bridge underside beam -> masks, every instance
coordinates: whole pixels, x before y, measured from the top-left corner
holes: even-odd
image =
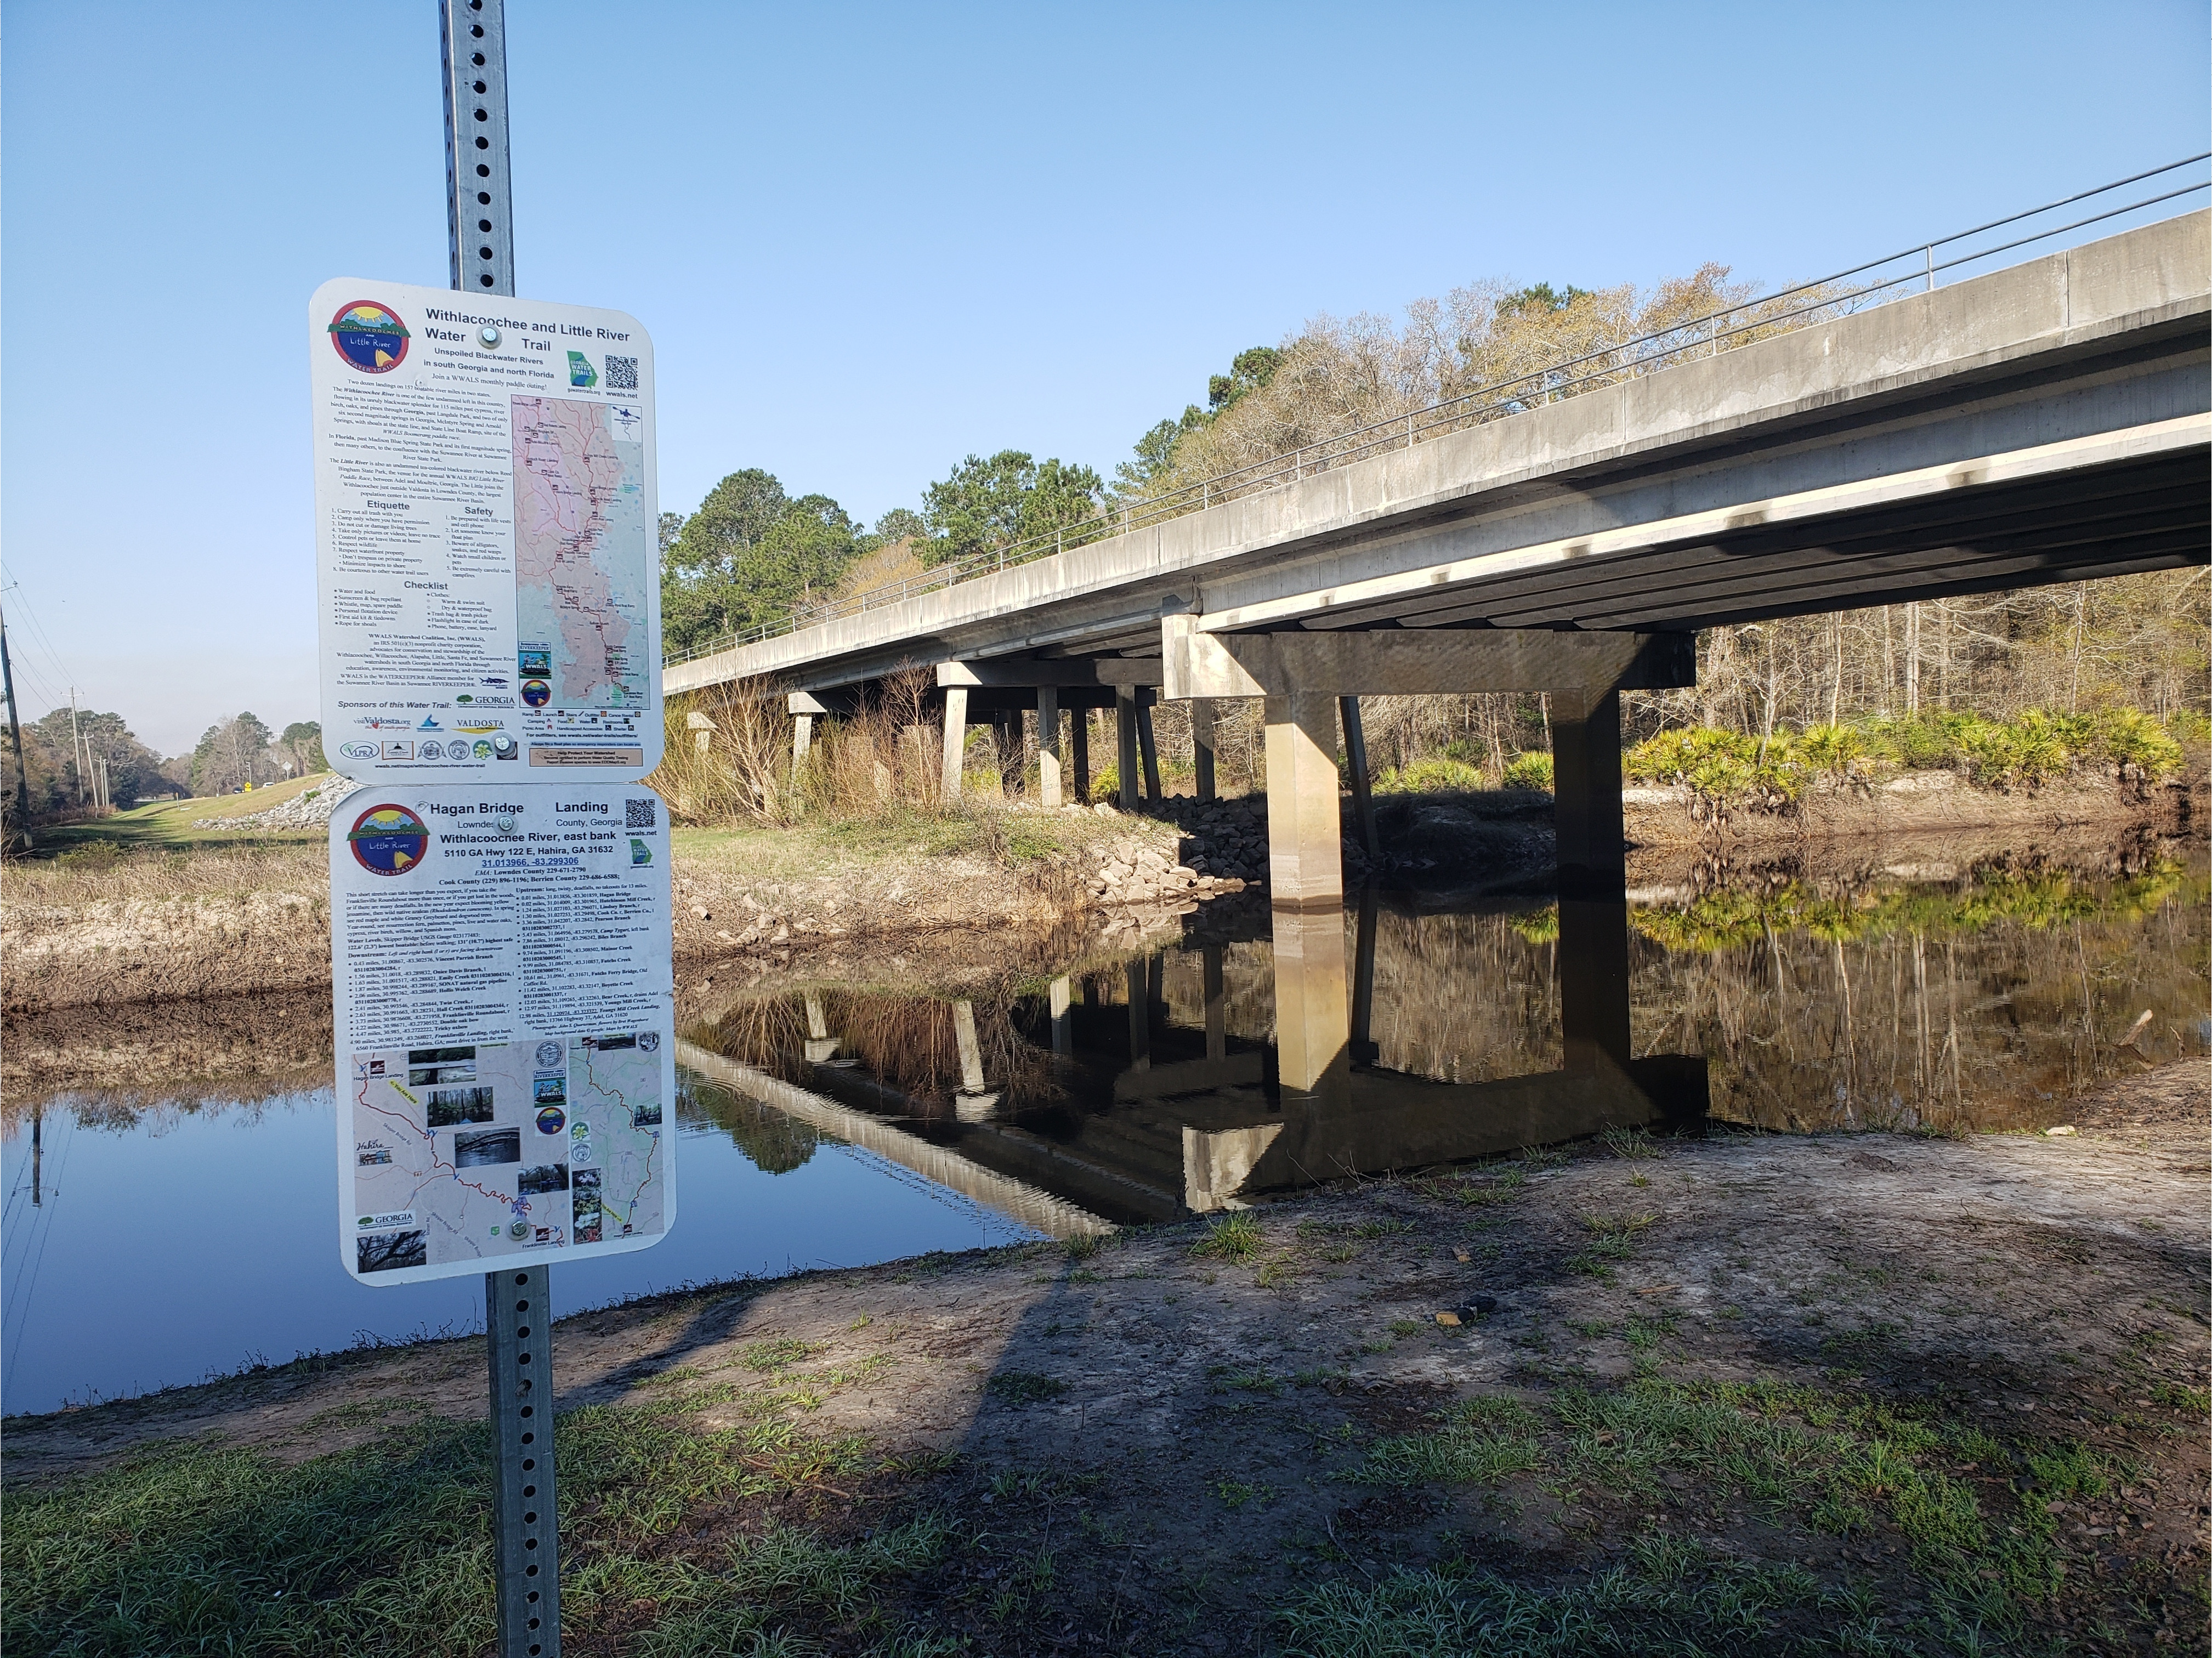
[[[1687,633],[1566,632],[1544,629],[1415,630],[1209,634],[1199,631],[1197,617],[1166,617],[1162,625],[1164,696],[1170,700],[1223,696],[1430,695],[1479,691],[1577,691],[1590,696],[1620,689],[1672,688],[1695,683],[1695,638]]]

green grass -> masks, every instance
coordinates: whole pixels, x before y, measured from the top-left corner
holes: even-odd
[[[988,1391],[1011,1405],[1024,1406],[1057,1397],[1067,1391],[1067,1383],[1042,1374],[1008,1369],[994,1374],[986,1383]]]
[[[1238,1264],[1249,1264],[1259,1255],[1265,1244],[1257,1220],[1249,1212],[1233,1212],[1210,1224],[1203,1235],[1190,1245],[1188,1253],[1194,1256],[1218,1259]]]
[[[1893,1539],[1919,1583],[1919,1615],[2016,1635],[2031,1611],[2051,1606],[2065,1582],[2051,1501],[2103,1497],[2136,1476],[2134,1467],[2078,1442],[2028,1441],[2008,1445],[1932,1409],[1888,1404],[1864,1393],[1780,1385],[1677,1382],[1644,1374],[1616,1388],[1570,1384],[1534,1406],[1502,1397],[1471,1401],[1439,1418],[1431,1429],[1376,1439],[1353,1480],[1397,1488],[1444,1484],[1496,1485],[1525,1474],[1571,1505],[1589,1499],[1635,1509],[1729,1505],[1769,1523],[1836,1535]],[[1316,1627],[1352,1629],[1360,1617],[1391,1623],[1396,1600],[1344,1602],[1340,1594]],[[1455,1645],[1394,1647],[1316,1645],[1316,1652],[1462,1651]],[[1656,1339],[1665,1327],[1630,1323],[1629,1339]],[[1531,1617],[1562,1609],[1540,1598],[1523,1607]],[[1543,1646],[1465,1649],[1468,1651],[1547,1651]],[[1589,1637],[1607,1651],[1602,1626]]]
[[[1593,1578],[1548,1588],[1521,1587],[1482,1569],[1393,1572],[1378,1582],[1337,1583],[1309,1593],[1280,1614],[1291,1658],[1582,1658],[1586,1655],[1767,1653],[1785,1615],[1805,1623],[1847,1618],[1856,1609],[1845,1598],[1825,1594],[1810,1574],[1795,1566],[1749,1565],[1709,1554],[1696,1542],[1647,1536],[1626,1562]],[[1808,1640],[1796,1650],[1839,1650]]]
[[[1537,1435],[1541,1421],[1534,1412],[1510,1399],[1472,1400],[1456,1408],[1437,1430],[1380,1438],[1369,1447],[1366,1463],[1352,1476],[1360,1483],[1404,1488],[1445,1482],[1492,1484],[1511,1475],[1534,1472],[1543,1462]]]
[[[242,830],[193,827],[195,820],[238,818],[270,809],[303,793],[334,790],[343,795],[356,786],[345,779],[310,778],[241,794],[153,803],[87,823],[34,827],[34,857],[91,856],[94,858],[143,848],[175,850],[262,841],[323,841],[327,832],[321,829],[274,830],[257,827]]]
[[[0,1544],[0,1570],[8,1586],[0,1631],[7,1650],[65,1655],[376,1653],[425,1656],[485,1648],[494,1634],[488,1491],[492,1470],[486,1429],[421,1415],[372,1444],[291,1464],[257,1452],[198,1442],[165,1444],[88,1476],[10,1491]],[[664,1406],[587,1407],[562,1417],[556,1443],[561,1526],[570,1543],[563,1575],[564,1626],[574,1637],[620,1629],[629,1650],[672,1655],[735,1650],[790,1622],[861,1618],[876,1582],[930,1563],[942,1547],[943,1528],[927,1517],[835,1547],[794,1529],[672,1557],[661,1542],[744,1497],[772,1497],[885,1467],[858,1439],[809,1439],[772,1412],[730,1429],[708,1430]]]

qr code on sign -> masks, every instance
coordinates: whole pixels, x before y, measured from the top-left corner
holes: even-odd
[[[657,799],[649,797],[645,799],[625,799],[625,827],[629,829],[649,829],[656,827]]]
[[[638,359],[633,356],[608,355],[605,358],[606,389],[635,391],[638,389]]]

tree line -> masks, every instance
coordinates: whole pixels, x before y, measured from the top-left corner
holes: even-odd
[[[21,726],[21,771],[33,825],[99,814],[102,797],[116,811],[163,798],[226,794],[327,770],[318,721],[296,721],[276,732],[248,710],[210,725],[191,751],[166,759],[137,738],[119,713],[63,707]],[[16,810],[17,754],[4,729],[0,729],[0,748],[4,748],[4,777],[0,777],[0,798],[11,820]]]
[[[789,497],[775,477],[755,468],[719,483],[694,514],[662,517],[664,633],[671,656],[911,579],[946,562],[1012,550],[1050,551],[1054,532],[1102,533],[1121,511],[1176,505],[1194,484],[1253,469],[1254,483],[1212,490],[1213,501],[1267,484],[1263,462],[1296,448],[1358,442],[1353,434],[1460,397],[1467,422],[1504,417],[1541,401],[1816,320],[1851,295],[1801,292],[1765,314],[1726,265],[1712,264],[1648,288],[1479,282],[1408,305],[1402,318],[1316,316],[1277,346],[1248,349],[1206,380],[1205,398],[1145,430],[1109,479],[1090,466],[1016,450],[966,457],[920,498],[864,525],[825,494]],[[2072,716],[2122,706],[2194,730],[2212,703],[2212,605],[2202,568],[1709,629],[1699,637],[1699,683],[1694,689],[1631,699],[1632,736],[1695,724],[1768,739],[1779,731],[1972,709],[2008,718],[2033,708]],[[1548,750],[1548,716],[1540,697],[1390,698],[1368,733],[1402,765],[1450,744],[1480,750],[1496,770],[1515,752]],[[1699,319],[1740,307],[1723,342]]]

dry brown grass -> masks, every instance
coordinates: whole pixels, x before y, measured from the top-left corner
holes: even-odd
[[[9,864],[0,879],[0,1002],[12,1013],[38,1009],[313,988],[329,984],[329,900],[325,850],[314,844],[266,844],[175,852],[90,847],[49,860]]]
[[[0,869],[0,904],[12,922],[17,914],[52,909],[75,910],[100,903],[236,897],[266,891],[320,891],[327,884],[327,853],[319,842],[197,847],[188,850],[127,850],[104,842],[45,859],[10,861]]]
[[[675,821],[690,825],[789,824],[812,815],[865,820],[890,810],[933,810],[939,804],[940,719],[926,706],[934,680],[927,667],[891,675],[874,702],[851,715],[820,722],[805,762],[794,767],[791,754],[793,726],[780,690],[763,680],[737,682],[672,699],[667,707],[665,758],[648,781],[668,801]],[[713,722],[711,732],[694,732],[689,720],[696,713]]]

